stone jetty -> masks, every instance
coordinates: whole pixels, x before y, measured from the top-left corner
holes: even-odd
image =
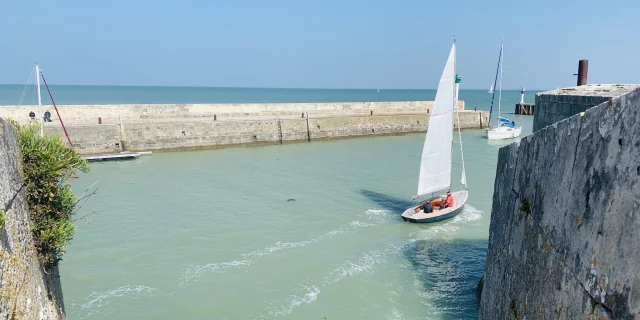
[[[433,101],[404,101],[398,102],[291,103],[245,104],[203,104],[109,105],[69,105],[57,106],[75,150],[85,155],[117,153],[124,151],[157,151],[210,148],[238,145],[257,145],[374,135],[398,134],[413,132],[423,132],[427,129],[430,113],[433,107]],[[29,121],[28,115],[31,110],[41,115],[44,109],[52,113],[52,122],[45,123],[45,133],[59,136],[66,140],[57,115],[52,106],[0,106],[0,117],[13,119],[24,123]],[[459,100],[460,122],[461,128],[482,128],[488,121],[488,111],[464,111],[464,102]]]

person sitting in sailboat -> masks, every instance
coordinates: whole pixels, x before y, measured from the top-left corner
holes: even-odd
[[[443,208],[453,207],[454,205],[454,199],[450,192],[451,191],[448,191],[445,200],[443,201],[444,203]]]

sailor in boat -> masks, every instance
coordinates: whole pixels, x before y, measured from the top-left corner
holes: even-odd
[[[415,213],[422,211],[427,214],[429,213],[433,213],[434,210],[442,210],[446,208],[453,207],[454,205],[454,198],[449,190],[444,198],[437,198],[430,201],[426,201],[421,205],[414,208]]]
[[[449,190],[446,195],[446,197],[443,202],[444,202],[443,208],[453,207],[454,205],[454,199]]]
[[[432,213],[434,208],[430,201],[427,201],[419,208],[422,209],[424,213]]]

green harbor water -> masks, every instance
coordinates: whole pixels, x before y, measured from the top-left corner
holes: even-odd
[[[97,214],[78,221],[78,231],[60,266],[68,319],[325,319],[477,319],[476,285],[484,269],[498,148],[513,141],[492,142],[484,138],[484,130],[469,130],[462,133],[470,197],[463,213],[452,219],[438,223],[422,225],[403,222],[400,215],[416,192],[419,161],[425,134],[413,134],[255,147],[241,147],[197,152],[155,153],[132,161],[95,163],[89,173],[74,181],[74,187],[78,194],[97,181],[98,192],[79,212],[79,217],[96,209]],[[532,117],[505,114],[523,126],[523,137],[531,132]],[[456,188],[461,168],[458,144],[454,144],[453,182]]]

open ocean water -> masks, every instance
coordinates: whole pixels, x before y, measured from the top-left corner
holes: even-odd
[[[470,198],[463,213],[450,220],[426,225],[404,223],[400,216],[416,192],[419,161],[425,134],[409,134],[247,148],[241,147],[205,151],[157,153],[131,161],[92,164],[92,170],[72,183],[78,194],[97,181],[98,191],[78,214],[98,213],[78,222],[78,231],[60,267],[68,319],[324,319],[477,319],[476,285],[484,269],[498,148],[514,141],[491,142],[484,138],[484,130],[465,130],[462,134]],[[51,87],[57,104],[154,103],[218,103],[433,100],[436,90],[338,90],[55,86]],[[532,116],[513,116],[514,104],[521,99],[518,91],[503,92],[504,115],[523,127],[523,137],[531,132]],[[460,99],[465,100],[467,109],[489,109],[490,95],[485,91],[461,90]],[[0,104],[18,104],[23,86],[1,85]],[[460,176],[460,158],[458,147],[454,148],[454,187]],[[27,93],[22,104],[33,104],[32,93]],[[527,92],[527,102],[533,102],[533,92]]]

